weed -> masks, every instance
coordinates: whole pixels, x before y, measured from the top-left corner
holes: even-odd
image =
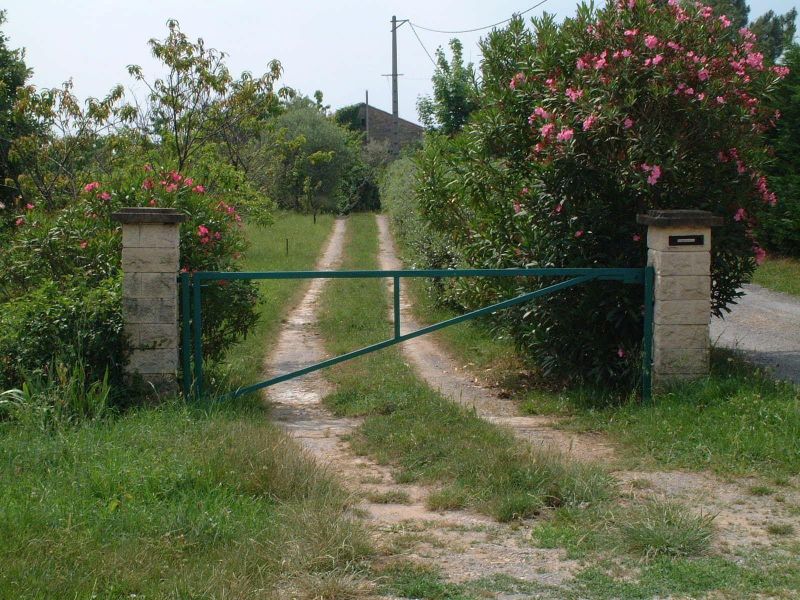
[[[629,551],[649,559],[661,556],[688,557],[701,555],[708,551],[713,534],[713,522],[714,516],[693,514],[684,507],[675,503],[659,501],[651,501],[632,510],[627,518],[620,524],[619,529],[622,541]]]
[[[789,523],[775,523],[769,524],[766,528],[766,530],[769,534],[779,536],[788,536],[793,534],[795,530],[794,526]]]
[[[755,496],[766,496],[774,494],[774,490],[767,486],[763,485],[754,485],[749,488],[749,493]]]
[[[364,497],[370,502],[378,504],[411,504],[411,498],[407,492],[400,490],[389,490],[391,491],[379,492],[367,492]]]

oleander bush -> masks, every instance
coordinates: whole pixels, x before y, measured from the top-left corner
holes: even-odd
[[[645,230],[636,223],[636,215],[651,209],[703,209],[724,217],[724,226],[714,230],[712,251],[713,313],[724,314],[764,254],[752,234],[760,208],[777,202],[762,171],[768,159],[763,133],[775,124],[776,115],[766,102],[787,68],[768,65],[750,30],[733,28],[728,18],[699,3],[628,1],[597,8],[583,3],[575,16],[558,24],[552,16],[532,20],[531,29],[518,17],[482,41],[480,108],[455,138],[431,137],[420,159],[418,193],[421,213],[466,265],[477,267],[642,267],[646,259]],[[548,375],[616,386],[630,386],[639,375],[643,305],[642,287],[600,281],[551,295],[539,301],[504,313],[504,322]],[[464,282],[445,291],[448,300],[469,308],[531,289],[532,283],[508,279]]]

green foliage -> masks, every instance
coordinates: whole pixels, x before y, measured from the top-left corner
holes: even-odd
[[[363,131],[364,127],[359,116],[361,108],[364,105],[360,103],[342,107],[336,110],[334,114],[334,117],[337,123],[350,129],[355,132]]]
[[[472,63],[463,64],[463,46],[459,40],[454,38],[449,43],[452,55],[449,63],[442,48],[437,49],[436,69],[432,78],[433,90],[433,97],[427,96],[418,99],[417,107],[421,122],[430,130],[438,131],[446,135],[452,135],[461,130],[472,112],[478,108],[476,75]]]
[[[0,418],[7,416],[26,427],[44,431],[67,424],[73,421],[94,420],[106,415],[109,407],[112,389],[107,370],[100,380],[89,378],[81,360],[72,358],[70,368],[61,362],[55,362],[45,374],[34,374],[27,377],[21,389],[12,389],[0,394]]]
[[[29,134],[34,126],[30,119],[20,117],[13,111],[18,98],[18,89],[24,86],[31,73],[24,60],[24,52],[19,49],[12,49],[7,46],[8,38],[0,31],[0,232],[0,241],[4,231],[13,221],[16,199],[15,188],[17,187],[16,180],[20,172],[20,166],[10,155],[11,144],[20,137]],[[0,28],[4,25],[6,18],[6,11],[0,11]]]
[[[126,346],[122,331],[121,302],[121,286],[118,276],[89,283],[76,278],[61,278],[59,283],[44,280],[26,293],[0,305],[0,390],[21,385],[25,379],[54,377],[53,369],[60,361],[69,365],[79,365],[87,382],[100,380],[108,372],[113,383],[119,383],[126,356]]]
[[[164,77],[149,81],[145,78],[142,68],[136,65],[129,66],[128,71],[136,80],[144,83],[149,91],[151,129],[171,150],[177,171],[185,170],[196,151],[209,142],[220,140],[224,142],[234,164],[241,160],[237,152],[242,136],[252,132],[253,125],[276,111],[279,98],[291,97],[294,93],[287,88],[273,89],[283,70],[280,63],[274,60],[269,63],[267,72],[256,78],[246,72],[235,80],[224,62],[225,54],[214,49],[207,48],[202,38],[193,42],[181,30],[178,21],[172,19],[167,22],[169,33],[164,40],[151,39],[149,43],[153,56],[162,63],[167,73]]]
[[[770,136],[770,140],[774,149],[775,159],[770,166],[770,173],[773,185],[780,201],[774,206],[763,207],[758,213],[758,226],[757,233],[759,240],[768,249],[779,254],[790,256],[800,256],[800,176],[797,172],[800,168],[800,89],[800,45],[791,45],[783,56],[782,63],[791,70],[776,88],[772,104],[781,113],[777,126]]]
[[[748,25],[757,38],[758,46],[772,64],[777,62],[784,52],[793,42],[796,26],[797,11],[793,8],[783,15],[777,15],[772,9]],[[714,8],[714,13],[718,15],[726,15],[732,22],[732,26],[737,29],[747,27],[750,8],[745,0],[711,0],[708,4]]]
[[[759,48],[772,63],[777,62],[787,48],[793,43],[796,30],[797,9],[793,8],[782,16],[770,10],[750,24],[750,28],[757,38]]]
[[[356,207],[371,208],[377,203],[377,195],[370,177],[371,171],[362,161],[360,155],[360,143],[356,135],[349,132],[315,106],[311,106],[306,102],[298,101],[289,105],[285,112],[272,121],[255,144],[254,154],[256,165],[248,172],[258,188],[275,200],[281,208],[316,214],[321,211],[351,210]]]
[[[761,248],[755,248],[746,218],[775,198],[761,172],[767,156],[760,130],[768,126],[773,113],[764,103],[783,71],[769,68],[753,47],[755,37],[747,31],[739,33],[707,8],[676,4],[657,8],[638,2],[632,9],[611,3],[599,11],[582,4],[576,16],[558,24],[550,16],[534,20],[532,32],[517,18],[504,29],[492,32],[482,45],[480,105],[462,134],[453,139],[432,137],[420,158],[418,191],[422,213],[468,266],[481,267],[637,267],[645,264],[644,230],[636,224],[636,215],[652,208],[701,208],[725,216],[725,226],[715,231],[712,250],[713,310],[719,314],[739,295],[738,289],[751,275]],[[638,379],[642,315],[642,288],[601,282],[549,296],[530,306],[505,312],[503,318],[521,347],[533,356],[545,374],[629,388]],[[526,283],[510,280],[463,284],[447,292],[449,300],[469,308],[530,290]]]

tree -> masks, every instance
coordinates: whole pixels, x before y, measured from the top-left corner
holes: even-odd
[[[222,52],[206,47],[202,37],[193,42],[181,31],[178,21],[168,20],[169,35],[163,40],[151,39],[149,43],[152,53],[167,68],[167,75],[151,82],[146,79],[140,66],[132,65],[128,67],[129,74],[147,86],[152,117],[152,132],[166,145],[172,149],[177,170],[183,170],[194,153],[205,144],[221,140],[226,141],[233,163],[240,158],[232,148],[236,143],[238,128],[246,128],[251,117],[270,115],[280,98],[288,98],[292,93],[290,89],[283,87],[276,92],[275,85],[282,72],[281,64],[275,60],[271,61],[266,72],[258,78],[246,72],[235,80],[225,64],[226,55]]]
[[[772,63],[776,63],[784,51],[792,43],[796,30],[796,22],[797,10],[793,8],[782,16],[771,10],[750,23],[749,27],[757,37],[759,47]],[[717,15],[726,15],[732,22],[733,27],[739,29],[748,26],[748,16],[751,10],[745,0],[713,0],[709,3]]]
[[[18,90],[24,86],[31,74],[30,70],[24,62],[24,50],[8,48],[8,38],[0,31],[0,230],[7,226],[13,217],[15,200],[19,194],[17,181],[20,171],[20,165],[10,157],[11,144],[20,137],[31,133],[35,125],[16,110]],[[6,11],[0,11],[0,27],[6,22]]]
[[[442,48],[436,49],[437,65],[432,79],[433,89],[433,97],[423,97],[418,100],[417,106],[420,119],[428,129],[451,135],[460,131],[472,112],[477,108],[476,92],[477,84],[473,63],[463,64],[463,47],[459,39],[453,39],[449,42],[452,57],[449,63]]]

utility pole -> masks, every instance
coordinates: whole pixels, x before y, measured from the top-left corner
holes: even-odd
[[[393,126],[393,134],[392,151],[395,155],[399,153],[399,112],[398,89],[397,46],[397,38],[396,34],[398,27],[407,22],[407,20],[397,20],[396,16],[392,16],[392,104]]]

